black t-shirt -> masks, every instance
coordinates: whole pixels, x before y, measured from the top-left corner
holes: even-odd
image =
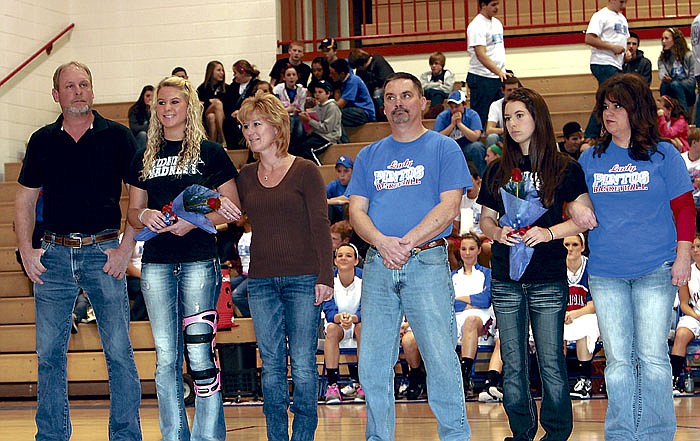
[[[63,115],[59,116],[56,122],[37,130],[30,138],[18,182],[27,188],[43,188],[44,206],[44,222],[47,230],[59,234],[79,233],[94,234],[107,229],[120,229],[121,220],[120,201],[122,190],[122,182],[126,176],[136,148],[136,142],[130,130],[122,125],[106,119],[93,110],[94,120],[92,126],[77,142],[62,129]]]
[[[283,72],[285,67],[290,63],[288,58],[283,58],[276,61],[270,73],[270,77],[276,79],[278,83],[284,83],[284,77]],[[308,84],[308,80],[312,73],[311,67],[305,63],[301,62],[298,66],[294,66],[297,72],[298,76],[297,84],[301,84],[304,88]]]
[[[542,282],[566,279],[566,259],[567,251],[563,245],[563,238],[536,245],[530,262],[519,282],[523,283]],[[587,193],[585,178],[581,166],[576,162],[569,159],[563,182],[556,190],[554,204],[536,221],[532,225],[544,228],[550,227],[563,222],[563,208],[564,202],[571,202],[583,193]],[[496,197],[491,193],[489,187],[500,165],[500,161],[496,161],[486,170],[477,203],[498,212],[499,217],[506,214],[500,194]],[[510,247],[494,241],[492,248],[491,266],[493,278],[505,281],[511,281],[509,274],[509,261]],[[532,171],[529,157],[525,157],[520,165],[521,171],[526,172]]]
[[[188,169],[183,172],[176,167],[177,155],[181,147],[181,141],[166,141],[157,156],[153,171],[147,180],[141,182],[140,175],[143,165],[144,150],[138,150],[131,165],[127,179],[128,183],[146,191],[148,195],[148,208],[160,211],[164,205],[169,203],[190,185],[197,184],[214,189],[231,179],[236,179],[238,173],[225,151],[218,144],[205,140],[201,142],[200,161],[195,171]],[[215,236],[197,228],[182,236],[177,236],[170,233],[159,234],[145,242],[142,263],[171,263],[200,261],[213,258],[217,256]]]

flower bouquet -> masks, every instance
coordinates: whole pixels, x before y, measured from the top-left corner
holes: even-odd
[[[531,224],[538,220],[547,210],[542,204],[532,179],[532,173],[523,174],[519,168],[513,168],[510,181],[499,190],[504,204],[505,214],[499,218],[499,226],[511,226],[514,230],[508,236],[517,235],[522,236],[531,228]],[[520,240],[516,245],[510,247],[509,265],[510,269],[509,275],[512,280],[519,281],[529,264],[535,249],[528,246]]]
[[[181,218],[212,234],[216,233],[216,229],[213,223],[205,215],[219,209],[221,205],[220,196],[218,192],[197,184],[194,184],[189,186],[182,192],[170,203],[164,206],[161,212],[166,216],[166,224],[170,225],[176,222]],[[159,234],[147,228],[143,228],[134,238],[137,240],[145,241]]]

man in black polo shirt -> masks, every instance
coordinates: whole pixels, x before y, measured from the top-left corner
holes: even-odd
[[[121,246],[118,239],[121,220],[120,201],[123,180],[135,151],[135,140],[127,128],[104,118],[92,109],[93,100],[92,77],[88,67],[78,62],[69,62],[58,67],[54,74],[52,95],[63,111],[57,121],[36,131],[30,139],[19,179],[20,187],[16,196],[15,217],[18,245],[27,274],[34,284],[38,365],[37,440],[69,439],[71,435],[66,374],[66,355],[74,302],[81,288],[88,294],[95,312],[109,373],[111,399],[109,429],[110,439],[142,440],[139,421],[140,385],[129,336],[129,307],[124,274],[134,246],[134,230],[127,224]],[[40,249],[33,249],[31,241],[35,220],[35,203],[43,186],[45,235]]]

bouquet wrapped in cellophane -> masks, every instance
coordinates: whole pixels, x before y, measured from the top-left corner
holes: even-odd
[[[523,174],[519,168],[514,168],[512,172],[511,180],[499,190],[504,204],[505,214],[499,218],[499,226],[511,226],[514,230],[508,236],[517,235],[521,236],[530,229],[532,224],[540,218],[547,210],[542,204],[532,179],[532,173]],[[528,246],[520,240],[516,245],[510,247],[509,264],[510,271],[509,275],[512,280],[519,281],[530,262],[535,249]]]
[[[213,190],[197,184],[194,184],[189,186],[182,192],[170,203],[163,207],[161,211],[166,217],[166,224],[170,225],[179,219],[183,219],[206,231],[211,234],[216,233],[216,226],[205,215],[217,210],[221,205],[220,194]],[[147,228],[143,228],[135,237],[136,240],[145,241],[159,234]]]

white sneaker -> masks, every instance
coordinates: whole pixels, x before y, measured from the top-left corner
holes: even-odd
[[[340,391],[343,396],[350,397],[354,397],[356,394],[356,384],[358,383],[349,383],[340,390]]]
[[[590,379],[584,377],[580,377],[575,384],[570,392],[570,396],[573,398],[586,399],[591,399],[592,384]]]
[[[499,401],[503,401],[503,393],[502,389],[496,386],[490,386],[488,390],[488,393]]]
[[[478,397],[478,401],[480,402],[487,403],[492,403],[499,402],[500,400],[493,396],[486,390],[485,390],[481,392],[480,392]]]

